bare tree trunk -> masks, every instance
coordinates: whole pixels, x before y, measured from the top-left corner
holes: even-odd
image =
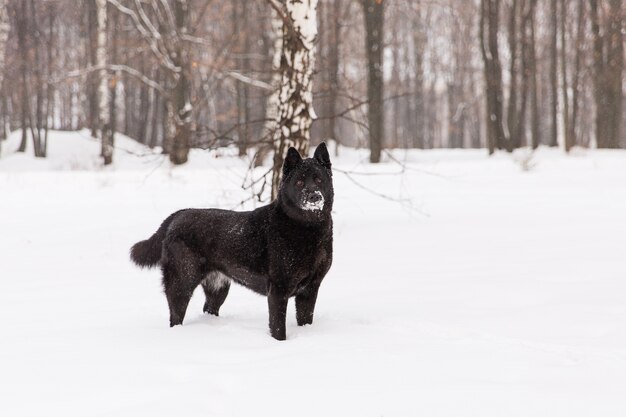
[[[175,133],[175,129],[173,126],[172,121],[173,117],[171,115],[172,110],[171,99],[162,98],[162,128],[161,126],[162,133],[162,144],[163,152],[168,154],[171,147],[171,140]],[[167,83],[167,79],[165,82]]]
[[[330,44],[328,48],[328,81],[330,89],[328,100],[328,107],[330,115],[328,122],[328,133],[329,137],[335,140],[335,155],[338,156],[339,146],[341,142],[336,127],[336,118],[339,86],[339,69],[340,57],[341,33],[341,10],[342,0],[334,0],[332,12],[332,35]]]
[[[34,38],[32,48],[34,52],[34,61],[33,63],[35,79],[35,109],[34,122],[31,115],[31,132],[35,149],[34,152],[36,157],[45,157],[44,149],[45,145],[42,140],[42,136],[41,132],[42,128],[43,104],[43,82],[41,74],[41,64],[40,53],[41,33],[39,29],[38,18],[35,8],[34,0],[30,0],[30,9],[33,25],[33,29],[31,33]]]
[[[191,145],[191,134],[192,108],[190,94],[190,89],[189,74],[190,70],[189,59],[189,54],[182,40],[182,35],[188,32],[189,5],[187,0],[175,0],[174,14],[175,14],[176,29],[178,33],[178,38],[175,46],[176,52],[172,54],[172,62],[181,70],[176,78],[173,93],[173,100],[172,107],[169,111],[170,121],[176,129],[169,154],[170,160],[173,164],[182,164],[187,162],[189,152]]]
[[[295,147],[301,155],[308,155],[311,123],[315,116],[312,100],[312,83],[315,61],[315,44],[317,36],[317,0],[287,0],[282,9],[284,18],[282,33],[282,53],[280,63],[280,70],[281,78],[278,96],[278,104],[277,131],[274,140],[274,154],[272,184],[272,200],[277,196],[282,176],[282,164],[289,147]]]
[[[283,45],[283,22],[277,10],[273,9],[271,21],[272,53],[272,77],[271,79],[272,93],[268,96],[265,108],[265,121],[263,129],[263,138],[265,139],[259,146],[255,160],[255,166],[260,166],[268,155],[273,146],[274,139],[278,134],[277,130],[278,128],[278,95],[280,90],[281,76],[280,70]]]
[[[557,135],[558,137],[558,88],[557,65],[557,37],[558,29],[557,0],[551,0],[550,7],[551,20],[550,33],[550,115],[551,119],[549,145],[554,147],[558,146]]]
[[[535,32],[535,13],[537,0],[531,0],[530,35],[530,61],[529,65],[530,77],[531,99],[531,145],[533,149],[537,149],[541,141],[540,134],[540,120],[538,91],[537,72],[536,33]]]
[[[401,88],[400,71],[400,60],[399,23],[396,18],[398,13],[391,13],[390,16],[393,20],[389,23],[396,29],[392,33],[392,39],[390,47],[391,51],[391,76],[388,86],[391,94],[395,96],[398,95]],[[383,133],[383,136],[389,138],[387,145],[391,148],[398,148],[400,143],[400,139],[402,127],[400,120],[400,99],[394,98],[391,104],[391,116],[391,122],[389,125],[391,131],[389,136]],[[383,132],[385,131],[383,126]]]
[[[579,137],[576,133],[576,129],[578,118],[579,100],[580,90],[582,43],[583,45],[584,28],[585,0],[579,0],[578,5],[577,30],[576,38],[574,72],[572,82],[572,100],[571,119],[569,125],[570,130],[567,136],[570,142],[566,142],[566,149],[568,152],[572,145],[573,146],[580,142]]]
[[[111,73],[113,74],[109,83],[109,92],[110,96],[109,105],[109,111],[110,119],[109,123],[110,129],[110,143],[113,148],[115,144],[115,133],[117,129],[117,88],[120,77],[119,71]],[[112,28],[111,39],[111,54],[110,56],[112,64],[118,64],[118,40],[120,28],[119,23],[119,12],[116,10],[111,8],[111,13],[112,17],[110,27]]]
[[[567,13],[565,0],[561,0],[560,3],[561,11],[560,15],[561,49],[561,67],[562,89],[563,115],[563,132],[566,152],[569,152],[572,146],[572,139],[570,136],[571,130],[569,126],[569,106],[568,87],[567,72],[566,49],[566,27]]]
[[[422,4],[421,0],[417,0],[414,7],[413,28],[414,52],[414,106],[415,128],[414,134],[413,147],[423,149],[425,148],[425,109],[424,104],[425,100],[424,91],[424,53],[426,42],[426,34],[423,21],[422,12]]]
[[[530,30],[533,16],[534,0],[524,0],[520,9],[522,18],[520,30],[521,40],[520,40],[522,49],[521,56],[521,69],[522,73],[521,88],[522,95],[519,110],[519,114],[517,124],[517,130],[515,134],[515,140],[512,145],[514,149],[522,146],[525,138],[526,122],[526,118],[529,98],[531,95],[531,86],[530,77],[532,69],[530,65],[533,59],[531,55],[532,49],[530,42],[531,35]]]
[[[152,92],[153,97],[152,102],[152,118],[151,127],[152,125],[149,147],[153,148],[157,145],[158,141],[159,125],[159,115],[161,114],[163,106],[161,104],[161,96],[157,91],[153,89]],[[154,78],[157,83],[161,82],[160,81],[160,73],[161,71],[157,67]]]
[[[237,62],[237,69],[242,71],[243,75],[248,76],[250,67],[249,60],[250,47],[248,21],[248,0],[239,0],[232,3],[233,30],[234,36],[238,37],[234,51],[237,55],[235,62]],[[248,84],[241,81],[235,81],[237,103],[236,107],[237,115],[237,143],[239,156],[246,156],[249,142],[249,119],[250,115],[249,102],[249,89]]]
[[[130,93],[129,78],[126,74],[122,74],[123,96],[123,107],[124,121],[121,127],[122,131],[124,135],[129,136],[130,128]],[[126,59],[126,65],[128,65],[128,61]]]
[[[26,19],[26,3],[24,0],[21,4],[21,10],[16,10],[17,18],[17,26],[18,44],[20,52],[21,95],[21,141],[17,152],[25,152],[27,144],[27,119],[30,112],[29,105],[28,83],[27,74],[27,63],[28,57],[26,41],[27,20]]]
[[[610,118],[607,112],[609,105],[607,86],[607,77],[604,53],[606,40],[604,35],[600,33],[600,24],[597,0],[590,0],[591,22],[593,36],[594,54],[593,52],[594,72],[594,88],[596,107],[596,142],[598,148],[610,148],[610,139],[609,128]]]
[[[368,73],[368,118],[370,153],[370,163],[376,163],[380,162],[383,144],[384,124],[384,117],[383,98],[384,90],[383,69],[384,31],[383,33],[384,17],[384,2],[376,0],[360,0],[364,9],[366,37],[366,46]]]
[[[138,109],[140,123],[138,125],[138,129],[137,133],[136,140],[143,144],[147,144],[148,140],[147,137],[148,129],[148,125],[144,120],[148,120],[149,112],[149,87],[142,83],[139,89],[139,102]],[[142,73],[146,73],[146,58],[141,59],[140,70]]]
[[[504,132],[503,123],[503,104],[502,81],[502,70],[499,58],[497,36],[498,38],[500,0],[481,0],[480,31],[480,38],[481,50],[485,67],[486,98],[487,106],[486,116],[487,118],[487,140],[489,153],[492,154],[496,148],[502,149],[507,140]]]
[[[518,30],[517,30],[520,0],[513,0],[511,6],[509,24],[509,33],[510,65],[509,72],[510,76],[509,99],[507,114],[507,123],[509,135],[505,145],[506,150],[511,152],[517,144],[519,140],[517,136],[518,130],[518,118],[519,114],[518,103],[518,55],[517,51],[518,41]]]
[[[56,5],[52,3],[48,5],[48,22],[49,38],[47,44],[47,72],[46,76],[48,80],[46,84],[46,112],[44,122],[44,139],[43,150],[45,155],[47,155],[47,151],[50,123],[52,123],[54,129],[54,90],[53,85],[50,81],[52,78],[53,56],[53,47],[55,40],[54,33],[56,14]]]
[[[607,87],[609,99],[608,106],[610,133],[608,140],[609,148],[619,148],[625,144],[622,136],[623,120],[623,83],[624,61],[624,18],[626,11],[622,0],[611,0],[608,21],[608,31],[607,62],[606,66],[607,74]]]
[[[91,137],[97,138],[99,119],[98,111],[99,107],[98,100],[98,74],[94,72],[87,75],[87,93],[89,109],[88,123],[91,130]],[[96,65],[96,53],[98,45],[97,32],[97,28],[98,24],[96,0],[86,0],[87,15],[88,49],[89,65]]]
[[[0,142],[7,138],[7,124],[10,123],[11,118],[8,109],[9,102],[8,104],[7,94],[1,93],[0,97],[2,108],[2,112],[0,116]],[[1,143],[0,145],[0,156],[1,154]]]
[[[7,0],[0,0],[0,89],[4,90],[3,82],[3,78],[5,70],[5,56],[6,46],[10,30],[10,20],[7,5]],[[6,139],[6,122],[5,117],[7,113],[7,108],[6,91],[1,91],[2,97],[2,116],[0,119],[1,126],[0,127],[0,151],[1,149],[1,143],[3,139]]]
[[[109,76],[108,71],[104,68],[107,63],[107,0],[96,0],[97,14],[97,41],[96,62],[98,67],[102,68],[99,72],[99,78],[98,99],[99,107],[98,111],[99,117],[99,125],[101,136],[101,154],[105,166],[112,163],[113,149],[110,120],[109,95]]]

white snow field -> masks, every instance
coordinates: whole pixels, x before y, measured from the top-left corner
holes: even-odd
[[[169,213],[188,206],[234,208],[249,195],[240,188],[249,163],[222,152],[192,151],[189,165],[172,168],[162,156],[153,155],[131,140],[118,136],[114,167],[100,168],[98,143],[83,132],[52,134],[47,161],[16,153],[18,133],[2,144],[0,175],[0,416],[384,416],[571,417],[626,416],[626,151],[577,150],[568,157],[560,150],[542,148],[534,155],[530,172],[521,169],[526,151],[489,157],[484,150],[395,151],[394,157],[406,163],[406,170],[392,160],[374,167],[366,163],[367,151],[344,151],[335,161],[335,253],[333,266],[321,287],[313,326],[298,327],[290,301],[286,342],[277,342],[269,336],[266,298],[234,286],[218,317],[202,315],[203,295],[199,290],[190,304],[184,326],[168,328],[168,309],[157,270],[140,270],[129,262],[129,246],[150,236]],[[351,172],[359,185],[404,202],[386,200],[359,186],[338,169]]]

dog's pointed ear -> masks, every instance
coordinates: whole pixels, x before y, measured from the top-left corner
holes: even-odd
[[[290,147],[284,160],[283,167],[283,176],[285,176],[298,165],[298,164],[302,162],[302,158],[298,151],[294,147]]]
[[[331,165],[329,153],[325,142],[321,142],[316,149],[314,153],[314,159],[323,166],[329,169],[331,168]]]

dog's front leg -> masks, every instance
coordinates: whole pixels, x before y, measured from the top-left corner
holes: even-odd
[[[284,287],[270,282],[268,294],[269,318],[269,324],[271,336],[278,340],[286,340],[286,315],[288,300],[288,295],[287,291]]]
[[[308,287],[301,292],[296,295],[296,311],[297,325],[302,326],[308,324],[312,324],[313,320],[314,310],[318,292],[319,288],[319,284],[312,287]]]

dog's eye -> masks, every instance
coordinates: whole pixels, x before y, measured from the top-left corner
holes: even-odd
[[[304,185],[304,181],[300,179],[301,180],[297,180],[296,184],[298,187],[302,187]]]
[[[315,180],[315,181],[317,184],[321,184],[322,182],[322,180],[321,179],[316,177]]]

